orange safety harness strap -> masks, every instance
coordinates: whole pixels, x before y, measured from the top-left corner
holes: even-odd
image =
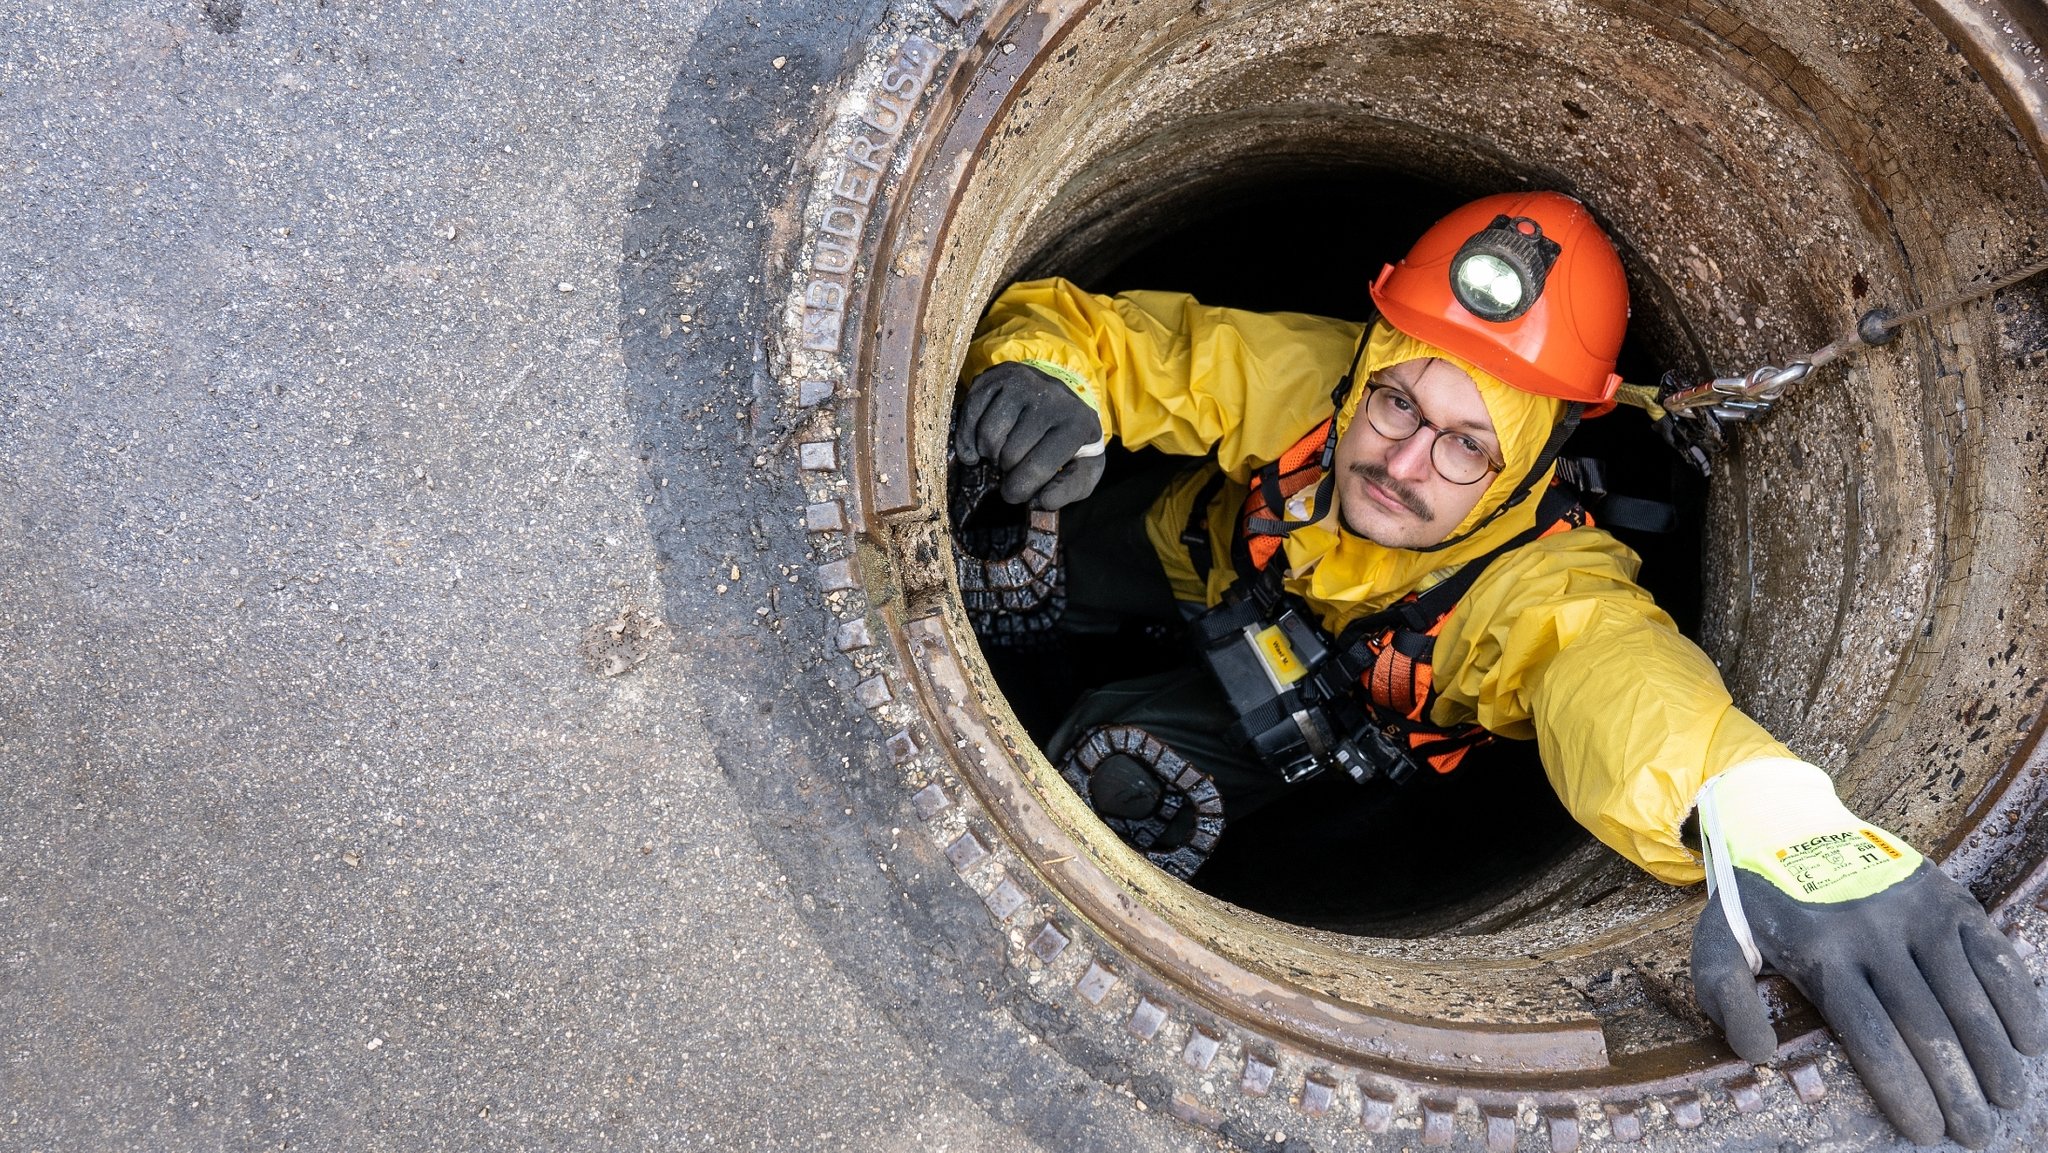
[[[1538,538],[1593,523],[1575,488],[1554,479],[1539,502],[1535,525],[1487,554],[1466,563],[1445,580],[1350,625],[1329,647],[1333,656],[1323,672],[1329,699],[1336,700],[1339,680],[1359,686],[1343,696],[1364,697],[1373,715],[1366,719],[1441,773],[1455,768],[1467,750],[1492,738],[1476,723],[1444,728],[1427,719],[1437,699],[1432,660],[1436,638],[1461,598],[1495,558]],[[1306,621],[1316,616],[1282,588],[1282,565],[1276,565],[1287,533],[1322,516],[1321,508],[1312,509],[1306,521],[1286,516],[1286,502],[1313,485],[1316,505],[1322,505],[1333,486],[1334,413],[1253,477],[1238,522],[1232,552],[1241,579],[1255,586],[1258,601],[1269,606],[1294,605]],[[1206,511],[1217,487],[1212,481],[1197,498],[1182,539],[1203,538],[1200,556],[1190,544],[1191,559],[1206,570]],[[1575,423],[1575,410],[1554,431],[1539,461],[1546,466]],[[1348,389],[1348,373],[1337,399]]]
[[[1450,772],[1470,748],[1493,738],[1476,723],[1443,728],[1427,719],[1437,699],[1432,662],[1436,637],[1463,596],[1494,559],[1545,535],[1593,523],[1574,488],[1554,479],[1541,498],[1534,525],[1494,550],[1463,565],[1443,581],[1356,622],[1333,639],[1316,624],[1316,613],[1283,587],[1282,549],[1289,533],[1325,518],[1334,498],[1337,424],[1373,326],[1368,320],[1347,370],[1332,391],[1332,413],[1251,477],[1231,541],[1231,560],[1239,575],[1236,591],[1208,615],[1242,613],[1252,608],[1270,624],[1290,615],[1322,635],[1327,656],[1289,699],[1314,699],[1324,719],[1320,731],[1366,737],[1395,762],[1427,763],[1438,772]],[[1546,475],[1586,407],[1570,402],[1533,463],[1504,502],[1472,529],[1417,551],[1434,551],[1464,540],[1525,499],[1537,480]],[[1207,539],[1207,511],[1220,488],[1220,472],[1198,494],[1181,537],[1202,580],[1214,561]],[[1286,732],[1280,699],[1247,703],[1239,724],[1247,734]],[[1406,775],[1399,764],[1381,767],[1396,780]]]
[[[1321,627],[1315,609],[1284,587],[1284,566],[1273,564],[1234,584],[1221,602],[1191,623],[1191,636],[1237,716],[1235,729],[1266,765],[1291,782],[1335,764],[1361,782],[1380,775],[1399,783],[1425,764],[1442,773],[1456,767],[1467,750],[1492,738],[1477,724],[1439,726],[1428,718],[1437,698],[1432,663],[1436,638],[1461,599],[1494,560],[1543,536],[1591,523],[1573,488],[1554,483],[1539,504],[1540,521],[1492,551],[1457,568],[1448,577],[1350,625],[1338,637]]]
[[[1428,720],[1439,694],[1433,678],[1433,658],[1436,639],[1459,602],[1494,559],[1537,539],[1593,523],[1573,488],[1554,482],[1538,505],[1537,524],[1495,550],[1464,565],[1445,580],[1346,627],[1333,646],[1332,678],[1360,684],[1385,735],[1404,741],[1412,755],[1442,773],[1454,769],[1468,750],[1493,738],[1476,723],[1443,728]]]
[[[1367,319],[1355,345],[1353,358],[1331,393],[1332,414],[1296,442],[1277,459],[1253,473],[1234,543],[1233,558],[1241,575],[1265,568],[1287,534],[1297,527],[1320,520],[1329,510],[1336,482],[1333,467],[1338,440],[1337,419],[1352,388],[1357,367],[1369,342],[1376,316]],[[1310,485],[1314,487],[1304,516],[1291,518],[1286,513],[1290,501]],[[1207,502],[1197,500],[1197,516]]]

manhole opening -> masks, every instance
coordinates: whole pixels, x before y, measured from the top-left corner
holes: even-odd
[[[1240,907],[1312,928],[1384,938],[1483,931],[1501,927],[1492,910],[1510,898],[1529,908],[1527,886],[1539,875],[1570,885],[1586,870],[1557,867],[1590,840],[1556,800],[1531,743],[1502,741],[1474,755],[1454,774],[1363,787],[1332,773],[1298,787],[1282,801],[1231,826],[1192,885]],[[1042,246],[1017,277],[1064,276],[1097,293],[1152,289],[1189,292],[1205,303],[1247,309],[1358,317],[1371,277],[1449,207],[1496,189],[1446,185],[1408,173],[1315,160],[1294,171],[1273,164],[1252,178],[1194,183],[1178,196],[1152,201],[1113,231],[1093,221]],[[1028,733],[1043,746],[1083,691],[1190,664],[1178,622],[1135,612],[1114,620],[1003,622],[1004,637],[992,636],[987,614],[977,618],[990,671]],[[1566,453],[1601,458],[1617,491],[1677,504],[1681,527],[1668,535],[1616,532],[1644,558],[1643,582],[1689,634],[1699,619],[1705,486],[1655,435],[1642,415],[1624,410],[1585,426]],[[1016,553],[1030,531],[1025,511],[992,497],[978,504],[954,542],[962,554],[990,558]],[[1188,460],[1114,449],[1096,501],[1141,502]],[[1620,368],[1633,381],[1655,381],[1657,367],[1638,341],[1630,341]],[[954,499],[974,481],[955,472]],[[1581,853],[1588,869],[1601,866],[1602,855]],[[1638,320],[1651,293],[1636,291]]]

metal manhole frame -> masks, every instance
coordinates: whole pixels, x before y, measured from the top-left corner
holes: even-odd
[[[1128,1031],[1148,1041],[1175,1009],[1187,1021],[1190,1055],[1219,1021],[1246,1031],[1244,1092],[1256,1095],[1254,1069],[1272,1065],[1254,1049],[1268,1038],[1298,1048],[1311,1064],[1331,1062],[1357,1070],[1359,1118],[1372,1130],[1397,1100],[1418,1105],[1425,1139],[1443,1113],[1444,1075],[1456,1074],[1451,1096],[1473,1101],[1488,1126],[1533,1102],[1556,1144],[1594,1096],[1608,1119],[1608,1135],[1629,1140],[1652,1099],[1680,1130],[1701,1123],[1693,1102],[1701,1090],[1717,1090],[1743,1114],[1756,1108],[1765,1083],[1757,1070],[1708,1045],[1675,1046],[1649,1069],[1611,1064],[1598,1020],[1532,1025],[1446,1023],[1336,1003],[1251,970],[1188,938],[1111,876],[1043,805],[1038,789],[1059,786],[1057,774],[1018,748],[980,696],[955,636],[959,616],[884,594],[865,609],[883,623],[888,656],[874,655],[855,696],[880,717],[910,720],[887,744],[916,791],[911,804],[1018,948],[1015,960],[1050,967],[1077,937],[1095,936],[1115,954],[1109,968],[1092,958],[1070,993],[1093,1007],[1126,976],[1137,991]],[[916,474],[916,366],[934,263],[985,142],[1042,61],[1096,4],[1090,0],[1054,15],[1019,2],[1001,7],[983,26],[971,18],[971,5],[937,5],[962,34],[934,71],[928,106],[908,122],[890,174],[874,195],[879,218],[858,242],[866,263],[846,283],[831,349],[851,386],[843,499],[812,503],[805,516],[814,534],[847,533],[847,555],[824,567],[828,591],[865,588],[852,539],[880,542],[886,565],[907,542],[929,544],[928,535],[892,530],[931,523]],[[2022,912],[2041,909],[2048,873],[2042,814],[2048,811],[2048,709],[1995,785],[1935,854],[1967,878],[1998,874],[1986,899],[2009,932]],[[1781,1045],[1779,1066],[1800,1100],[1812,1103],[1825,1095],[1820,1069],[1833,1063],[1824,1032],[1813,1026]],[[836,394],[831,382],[808,381],[801,403],[820,406]],[[917,687],[906,710],[888,687],[891,674]],[[1301,1081],[1301,1107],[1311,1109],[1322,1072]],[[802,345],[814,331],[799,309],[789,339]],[[1028,909],[1046,914],[1035,936],[1017,919]],[[2002,863],[2022,849],[2034,862],[2022,870]],[[800,251],[818,240],[814,221],[798,237]],[[918,743],[918,721],[938,736]]]

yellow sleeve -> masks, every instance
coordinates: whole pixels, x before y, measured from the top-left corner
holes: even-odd
[[[1436,683],[1443,693],[1433,716],[1439,723],[1472,720],[1503,736],[1536,738],[1547,776],[1564,806],[1597,838],[1666,883],[1687,884],[1703,879],[1699,858],[1681,844],[1678,831],[1705,780],[1752,757],[1794,755],[1753,720],[1734,706],[1717,669],[1634,581],[1640,562],[1631,551],[1602,530],[1587,528],[1554,534],[1499,559],[1483,574],[1446,622],[1435,651]]]
[[[1349,363],[1362,325],[1298,313],[1257,313],[1205,306],[1183,293],[1131,292],[1112,297],[1091,294],[1060,278],[1012,284],[990,307],[970,347],[961,378],[969,382],[994,364],[1025,360],[1062,378],[1097,409],[1107,433],[1132,449],[1149,445],[1171,454],[1200,456],[1214,448],[1223,467],[1238,477],[1276,457],[1330,411],[1329,394]]]

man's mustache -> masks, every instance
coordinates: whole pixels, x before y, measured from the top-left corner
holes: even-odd
[[[1383,466],[1367,461],[1360,461],[1352,464],[1349,471],[1363,478],[1393,497],[1406,509],[1423,520],[1432,519],[1432,511],[1415,492],[1392,478]]]

